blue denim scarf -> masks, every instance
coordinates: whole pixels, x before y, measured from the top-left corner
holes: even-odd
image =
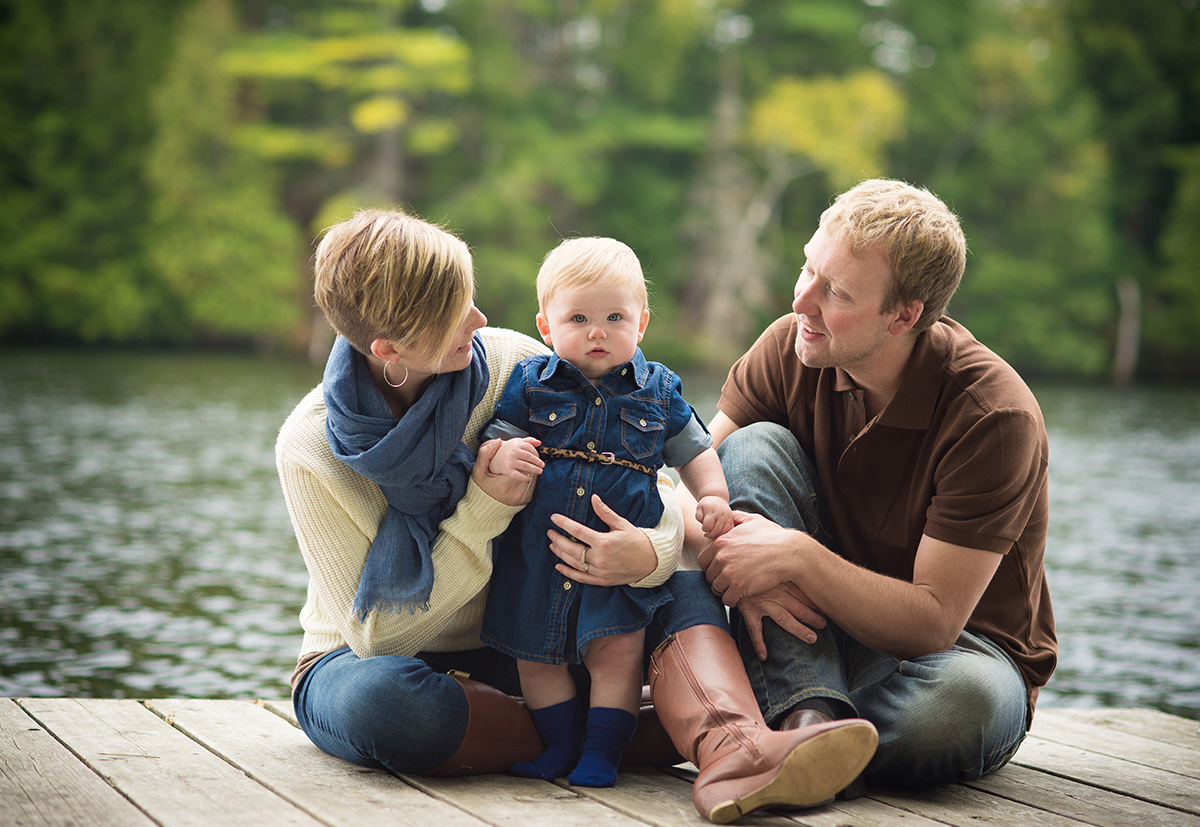
[[[355,471],[379,485],[388,506],[366,560],[353,607],[361,622],[370,610],[389,612],[427,610],[434,578],[431,550],[440,522],[451,514],[464,494],[476,456],[462,441],[468,419],[488,387],[489,375],[483,342],[477,333],[472,342],[473,356],[470,366],[460,371],[437,375],[414,406],[397,421],[373,381],[365,358],[339,335],[327,362],[322,385],[327,411],[327,437],[334,455]]]

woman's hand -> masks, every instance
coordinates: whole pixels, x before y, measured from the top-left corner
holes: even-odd
[[[492,460],[503,443],[500,439],[492,439],[480,445],[472,472],[472,480],[487,494],[501,503],[511,506],[522,506],[528,504],[531,500],[536,480],[536,476],[521,480],[512,478],[503,474],[494,474],[489,470]]]
[[[657,566],[657,558],[649,538],[644,532],[607,506],[598,495],[592,494],[592,503],[595,513],[610,527],[608,532],[596,531],[561,514],[555,514],[550,518],[561,531],[549,530],[550,550],[563,561],[556,565],[556,570],[568,578],[584,584],[606,586],[627,585],[642,580],[653,572]]]

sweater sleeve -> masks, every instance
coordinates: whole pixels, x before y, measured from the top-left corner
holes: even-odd
[[[638,587],[651,587],[663,584],[677,569],[684,538],[682,513],[672,481],[666,474],[659,473],[657,480],[658,492],[663,504],[663,515],[656,527],[641,529],[649,538],[658,560],[656,568],[650,575],[631,585]]]
[[[482,606],[473,606],[484,592],[491,573],[490,540],[505,529],[518,508],[502,505],[470,482],[454,513],[443,522],[431,550],[435,574],[429,609],[414,614],[370,612],[363,623],[353,613],[354,598],[370,546],[387,505],[377,486],[349,469],[332,455],[324,435],[324,407],[318,394],[310,394],[284,426],[277,444],[277,464],[284,495],[310,579],[307,602],[300,616],[306,632],[304,652],[327,651],[347,644],[360,658],[383,654],[408,655],[443,644],[478,646],[477,627]]]

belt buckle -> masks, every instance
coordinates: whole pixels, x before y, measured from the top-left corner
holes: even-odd
[[[616,459],[615,454],[611,452],[603,452],[598,454],[599,459],[598,461],[605,465],[613,464]]]

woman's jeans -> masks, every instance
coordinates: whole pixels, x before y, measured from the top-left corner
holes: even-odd
[[[395,656],[357,657],[347,646],[325,655],[305,673],[292,695],[299,726],[316,746],[332,755],[361,766],[383,767],[395,773],[420,773],[438,766],[453,756],[468,730],[468,704],[462,688],[447,672],[455,671],[514,695],[521,694],[515,659],[489,648],[447,653],[420,653],[415,657]],[[708,624],[728,628],[724,608],[713,596],[701,572],[679,570],[667,582],[675,599],[658,610],[646,632],[646,662],[652,650],[670,635],[693,626]],[[586,669],[572,667],[582,694],[586,694]]]
[[[864,774],[869,785],[918,788],[972,780],[1000,768],[1012,757],[1026,733],[1027,692],[1015,663],[995,644],[984,636],[965,630],[951,649],[901,661],[866,647],[829,621],[813,645],[805,643],[766,618],[763,631],[768,653],[767,662],[758,661],[740,616],[735,610],[730,619],[749,677],[768,723],[776,727],[802,700],[820,698],[873,723],[879,731],[879,749]],[[770,423],[758,423],[735,431],[718,448],[734,509],[760,514],[787,528],[800,529],[836,552],[820,497],[816,470],[789,429]]]

